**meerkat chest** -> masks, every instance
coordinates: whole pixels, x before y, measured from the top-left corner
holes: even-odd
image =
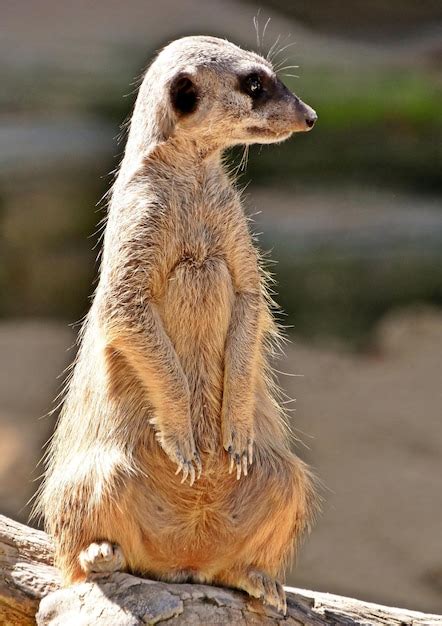
[[[177,242],[175,262],[169,273],[163,300],[163,313],[167,327],[171,329],[173,335],[182,335],[180,326],[173,330],[178,320],[186,319],[188,322],[186,334],[188,339],[195,340],[190,327],[194,326],[200,337],[203,323],[208,327],[203,334],[211,333],[211,326],[216,319],[220,328],[227,327],[230,310],[230,305],[234,292],[233,282],[228,263],[227,237],[228,229],[218,207],[201,203],[183,210],[176,229]]]
[[[173,288],[180,289],[186,293],[194,293],[198,287],[198,295],[206,294],[221,283],[231,282],[227,263],[226,238],[221,224],[208,213],[201,209],[195,214],[186,216],[181,225],[178,245],[176,262],[171,274],[171,277],[175,284]]]
[[[183,258],[193,260],[196,264],[201,263],[214,257],[221,258],[225,256],[230,227],[223,213],[222,208],[213,203],[205,203],[203,198],[199,203],[190,207],[182,214],[180,222],[178,248],[181,252]]]
[[[216,175],[214,181],[209,177],[200,184],[190,189],[183,187],[178,197],[173,198],[172,204],[179,207],[177,217],[177,250],[185,263],[193,262],[196,267],[214,258],[218,259],[225,258],[232,227],[232,222],[239,217],[237,198],[235,190],[229,185],[221,184]]]
[[[224,255],[224,247],[225,239],[222,227],[209,219],[201,211],[201,214],[190,219],[186,219],[182,225],[181,238],[179,245],[181,259],[183,263],[192,264],[196,268],[213,258],[222,258]]]

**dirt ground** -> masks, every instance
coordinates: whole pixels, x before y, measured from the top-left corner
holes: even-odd
[[[298,445],[299,454],[313,465],[323,484],[323,512],[310,537],[302,548],[297,565],[287,578],[290,584],[433,612],[442,612],[442,572],[441,539],[442,502],[440,495],[442,434],[441,412],[442,402],[442,316],[440,312],[422,309],[398,314],[383,321],[377,331],[377,350],[369,355],[358,355],[306,345],[295,339],[286,349],[286,355],[277,364],[283,388],[297,403],[288,403],[297,434],[306,446]],[[73,331],[62,323],[38,320],[0,323],[0,493],[1,511],[25,522],[30,508],[25,505],[35,490],[36,466],[53,424],[53,418],[41,418],[47,411],[60,383],[56,378],[72,358]]]
[[[282,365],[281,370],[304,375],[299,377],[282,376],[282,382],[289,395],[297,397],[293,421],[309,450],[298,452],[313,465],[324,484],[324,500],[323,514],[301,553],[298,565],[289,578],[294,585],[313,585],[322,590],[348,594],[369,600],[442,612],[442,584],[441,535],[442,503],[440,486],[442,471],[442,394],[441,383],[442,361],[442,315],[422,310],[389,317],[378,328],[376,354],[363,357],[315,348],[296,343],[291,346]]]

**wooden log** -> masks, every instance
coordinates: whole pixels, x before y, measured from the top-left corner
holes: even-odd
[[[52,564],[53,558],[53,546],[49,538],[45,533],[18,523],[0,514],[0,624],[10,626],[35,624],[35,616],[40,600],[50,592],[60,588],[60,579],[58,571]]]
[[[287,588],[288,611],[285,619],[273,609],[239,591],[198,584],[171,584],[143,579],[124,573],[116,573],[111,576],[97,576],[87,582],[61,589],[59,573],[52,564],[53,546],[47,534],[0,516],[0,624],[7,626],[86,626],[136,626],[166,622],[171,625],[186,626],[217,624],[249,626],[254,625],[270,626],[284,624],[288,626],[311,626],[328,625],[343,626],[377,624],[404,626],[442,626],[442,616],[392,608],[334,595],[299,589]]]

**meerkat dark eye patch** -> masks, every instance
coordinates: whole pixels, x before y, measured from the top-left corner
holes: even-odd
[[[190,114],[196,110],[198,102],[198,91],[196,86],[188,75],[179,75],[173,82],[170,91],[171,99],[173,107],[181,114]]]
[[[266,101],[271,97],[274,90],[274,85],[272,79],[264,73],[259,71],[255,71],[239,77],[239,90],[250,97],[253,103],[253,108],[255,108]]]

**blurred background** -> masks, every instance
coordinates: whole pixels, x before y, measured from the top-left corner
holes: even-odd
[[[320,120],[312,133],[297,136],[280,146],[251,147],[248,168],[239,181],[247,187],[246,203],[263,251],[269,251],[277,283],[275,297],[286,313],[281,317],[291,341],[277,366],[283,391],[298,401],[286,405],[300,440],[297,453],[313,465],[324,484],[324,510],[287,583],[427,611],[442,612],[442,207],[442,5],[441,0],[266,0],[259,3],[218,0],[107,1],[1,0],[0,59],[0,511],[24,522],[30,511],[26,503],[35,491],[41,447],[50,435],[56,416],[45,417],[62,382],[58,377],[74,356],[75,324],[87,310],[97,270],[97,225],[106,210],[95,206],[108,188],[124,147],[116,142],[120,124],[132,110],[136,80],[155,51],[168,41],[185,34],[214,34],[265,53],[271,49],[282,68],[281,77],[299,96],[317,110]],[[258,16],[259,45],[256,40],[253,17]]]

